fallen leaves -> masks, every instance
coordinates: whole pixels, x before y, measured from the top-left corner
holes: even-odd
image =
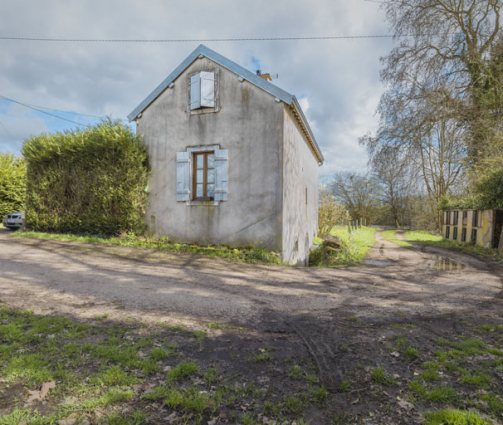
[[[39,402],[44,401],[44,400],[47,396],[50,390],[55,388],[56,386],[56,382],[54,381],[50,381],[52,382],[47,382],[42,384],[40,390],[28,391],[29,395],[28,399],[25,403],[26,406],[30,406],[37,402]]]

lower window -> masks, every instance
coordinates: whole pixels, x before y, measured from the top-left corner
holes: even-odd
[[[215,156],[214,152],[198,152],[193,154],[193,162],[194,166],[193,179],[193,188],[194,200],[209,201],[214,200],[215,194]]]
[[[447,239],[449,239],[450,235],[450,227],[448,226],[446,226],[446,230],[445,237]]]

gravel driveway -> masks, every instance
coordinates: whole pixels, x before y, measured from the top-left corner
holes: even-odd
[[[227,322],[239,325],[253,325],[269,319],[276,314],[293,316],[306,313],[322,316],[341,308],[352,311],[357,316],[395,315],[401,313],[426,315],[443,313],[470,314],[502,314],[503,290],[501,269],[468,255],[429,247],[418,250],[405,249],[384,240],[377,234],[377,241],[368,258],[370,264],[343,269],[318,269],[238,264],[220,260],[180,254],[162,254],[147,250],[17,238],[2,229],[0,233],[0,298],[9,305],[39,311],[88,316],[106,314],[112,317],[140,317],[158,321],[174,319],[192,324],[208,321]],[[447,271],[431,269],[436,259],[431,256],[440,254],[458,262],[467,268]]]

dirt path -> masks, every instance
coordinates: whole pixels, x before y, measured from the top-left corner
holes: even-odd
[[[177,323],[198,328],[208,322],[230,323],[252,328],[259,332],[286,334],[296,337],[310,350],[328,386],[338,381],[340,372],[333,366],[348,323],[342,321],[352,317],[372,323],[398,323],[405,321],[452,317],[503,317],[503,283],[501,270],[469,255],[427,247],[421,250],[406,249],[384,240],[378,232],[376,243],[368,257],[370,264],[344,269],[316,269],[237,264],[220,260],[187,255],[161,254],[153,251],[16,238],[0,229],[0,299],[5,304],[42,313],[68,314],[78,318],[86,318],[106,314],[112,319],[135,318],[148,321]],[[432,254],[444,254],[466,266],[463,270],[435,270],[428,267]],[[370,334],[362,339],[374,337]]]

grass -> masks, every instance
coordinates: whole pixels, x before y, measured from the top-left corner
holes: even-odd
[[[264,249],[251,247],[237,248],[222,245],[216,246],[201,246],[193,244],[189,244],[177,243],[166,237],[155,239],[147,237],[133,235],[129,235],[125,237],[108,237],[92,235],[82,235],[51,233],[41,232],[26,230],[20,230],[11,234],[14,236],[22,238],[32,238],[56,241],[71,242],[76,242],[97,245],[121,246],[137,248],[150,249],[165,252],[185,253],[198,254],[213,257],[219,257],[240,262],[272,264],[281,264],[280,257],[278,253],[268,251]]]
[[[381,235],[385,239],[400,246],[405,247],[411,247],[414,246],[410,243],[404,240],[400,239],[397,238],[396,234],[396,230],[386,230],[388,231],[383,231]]]
[[[388,374],[383,367],[379,366],[372,369],[371,373],[372,379],[373,381],[382,385],[384,385],[391,386],[396,384],[396,379]]]
[[[481,247],[481,246],[443,239],[442,236],[424,231],[410,231],[403,234],[406,240],[412,243],[419,243],[437,247],[451,249],[465,252],[480,257],[493,259],[502,264],[503,264],[503,253],[498,252],[498,250]]]
[[[416,379],[409,382],[409,388],[416,396],[425,401],[430,402],[453,402],[457,397],[457,393],[455,389],[451,387],[447,386],[442,386],[432,387],[432,386],[423,384],[420,380]]]
[[[208,349],[209,337],[205,331],[192,331],[174,326],[155,327],[155,331],[144,325],[136,324],[122,324],[95,318],[85,324],[67,318],[35,315],[30,312],[0,308],[0,395],[2,402],[0,409],[0,425],[25,423],[33,425],[59,423],[70,417],[80,423],[94,423],[136,425],[147,423],[162,423],[170,413],[176,413],[183,423],[194,424],[207,423],[223,414],[234,424],[242,415],[248,424],[260,423],[259,413],[265,410],[278,423],[295,421],[299,424],[305,423],[299,415],[314,404],[325,405],[330,395],[313,373],[316,369],[306,358],[298,357],[303,368],[284,359],[292,353],[286,349],[283,359],[272,358],[275,347],[249,350],[256,364],[247,364],[245,356],[240,357],[242,346],[227,360],[233,362],[230,368],[224,365],[222,372],[212,364],[215,343]],[[50,391],[44,403],[24,408],[28,391],[39,390],[41,383],[56,381],[56,387]],[[269,383],[263,388],[262,383],[255,382],[255,376],[268,377]],[[295,379],[295,387],[285,387],[284,382]],[[253,406],[243,412],[241,406]],[[240,372],[251,369],[246,376]],[[158,409],[162,403],[166,409]],[[197,358],[198,362],[188,359]]]
[[[492,423],[481,418],[480,415],[474,412],[463,411],[450,409],[445,409],[447,410],[443,410],[427,413],[424,415],[426,420],[425,425],[492,425]]]
[[[167,377],[168,382],[178,381],[182,379],[193,375],[199,372],[199,367],[197,363],[192,361],[190,362],[185,362],[181,363],[174,368],[169,371]]]
[[[331,230],[331,235],[340,239],[341,243],[341,249],[337,251],[333,251],[328,248],[321,246],[311,252],[310,266],[321,267],[344,267],[352,265],[361,264],[372,246],[375,242],[375,234],[378,230],[374,228],[362,227],[357,230],[352,231],[350,235],[346,226],[336,226]]]

